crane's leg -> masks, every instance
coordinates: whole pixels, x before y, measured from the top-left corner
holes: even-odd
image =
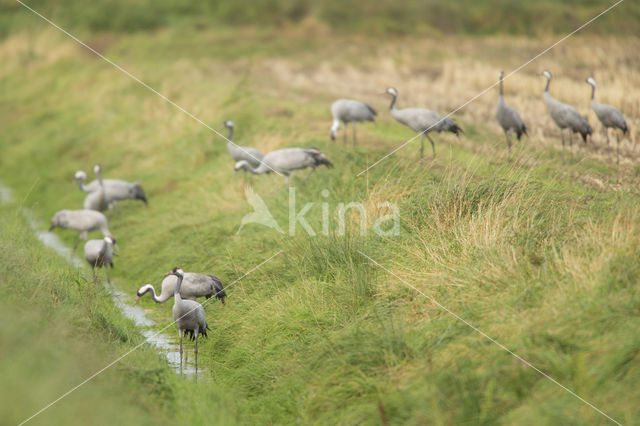
[[[289,186],[289,175],[287,175],[289,174],[285,175],[284,180],[286,185]]]
[[[619,133],[616,129],[617,145],[616,150],[617,160],[616,162],[618,166],[619,164],[619,148],[620,142]]]
[[[570,128],[569,130],[569,137],[570,147],[571,155],[573,155],[572,137],[573,132]]]
[[[73,249],[74,252],[76,250],[81,239],[83,238],[83,234],[85,234],[85,232],[81,232],[78,236],[78,238],[75,243]],[[86,237],[85,238],[86,240]]]
[[[424,158],[423,157],[423,144],[424,134],[422,134],[420,140],[421,145],[420,148],[420,159]]]
[[[611,158],[610,141],[608,133],[608,128],[603,126],[607,142],[607,150],[609,161]]]
[[[92,267],[92,272],[93,280],[94,284],[97,284],[97,275],[95,270],[95,266],[93,264]]]
[[[110,286],[111,283],[110,281],[109,270],[108,272],[109,267],[107,262],[104,263],[106,278],[107,278],[107,282]]]
[[[346,146],[347,140],[347,124],[348,124],[345,120],[343,123],[344,128],[343,139],[343,144],[345,144]]]
[[[507,143],[508,149],[508,161],[511,161],[511,141],[509,137],[509,132],[506,130],[504,131]]]
[[[353,142],[354,148],[356,145],[356,121],[352,122],[353,134]]]
[[[199,330],[197,326],[194,332],[195,334],[195,380],[197,383],[198,363],[198,332]]]
[[[180,363],[180,372],[181,376],[183,374],[182,363],[183,349],[182,345],[183,335],[183,330],[181,329],[179,329],[179,338],[180,342],[179,345]]]
[[[312,168],[312,169],[309,174],[305,177],[304,181],[305,181],[314,173],[315,169],[316,168]]]
[[[565,143],[563,129],[560,129],[561,133],[562,151],[562,163],[565,164]]]
[[[431,144],[432,148],[433,155],[434,159],[436,155],[435,149],[435,145],[434,142],[429,135],[430,134],[426,134],[426,136],[429,140]]]

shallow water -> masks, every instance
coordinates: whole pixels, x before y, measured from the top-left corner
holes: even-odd
[[[151,345],[166,358],[168,363],[176,372],[180,372],[180,359],[178,345],[166,335],[150,329],[156,323],[147,317],[144,309],[138,306],[133,306],[126,303],[127,295],[115,287],[112,280],[112,285],[105,284],[116,306],[125,317],[133,321],[147,341]],[[53,249],[68,262],[75,267],[80,269],[86,267],[85,262],[80,257],[76,256],[72,250],[64,244],[56,234],[42,230],[45,226],[38,220],[32,211],[26,208],[20,208],[21,212],[36,236],[45,246]],[[12,190],[0,183],[0,203],[9,204],[14,201]],[[184,357],[183,374],[190,375],[195,375],[195,367],[190,361],[185,350]]]

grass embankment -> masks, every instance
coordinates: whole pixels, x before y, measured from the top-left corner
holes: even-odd
[[[461,41],[457,53],[446,47],[431,46],[442,58],[425,69],[428,58],[408,59],[406,44],[387,59],[396,42],[377,45],[365,42],[316,64],[327,39],[264,37],[264,33],[200,32],[164,32],[103,39],[102,49],[113,59],[209,123],[219,128],[225,118],[236,121],[238,142],[268,151],[285,146],[318,146],[337,166],[331,170],[321,169],[305,182],[295,177],[298,211],[305,202],[315,202],[308,220],[320,234],[321,202],[327,202],[332,216],[329,236],[308,237],[300,228],[295,238],[252,224],[236,234],[242,216],[250,210],[244,198],[242,177],[233,174],[225,143],[136,84],[52,33],[13,37],[0,46],[12,59],[2,72],[3,179],[44,219],[57,210],[81,205],[82,195],[70,181],[75,170],[101,162],[107,175],[143,181],[151,205],[129,204],[109,223],[122,248],[113,276],[118,286],[132,295],[143,282],[159,283],[163,273],[176,264],[193,271],[213,272],[229,283],[280,249],[285,252],[228,290],[230,303],[224,307],[215,301],[206,307],[212,335],[201,347],[201,361],[211,379],[207,384],[174,381],[165,370],[158,381],[186,399],[163,401],[173,410],[205,424],[217,418],[218,410],[207,405],[224,393],[222,404],[244,423],[378,423],[603,423],[603,417],[373,265],[358,252],[366,253],[623,423],[637,422],[640,339],[637,284],[639,278],[636,157],[630,148],[618,173],[602,154],[578,152],[563,168],[550,125],[526,114],[533,138],[520,142],[513,165],[506,162],[503,137],[478,117],[492,116],[494,98],[481,100],[457,116],[466,133],[460,140],[437,134],[438,158],[417,163],[414,144],[359,179],[354,176],[411,133],[388,118],[382,101],[373,101],[381,112],[378,124],[359,127],[360,148],[345,147],[328,142],[328,104],[347,85],[354,97],[369,99],[396,81],[403,106],[430,104],[423,93],[433,94],[433,108],[445,110],[447,87],[459,98],[466,83],[471,90],[490,74],[480,72],[469,82],[454,67],[475,62],[477,70],[499,70],[507,60],[501,53],[481,60],[480,52],[511,44],[511,40]],[[362,200],[372,217],[386,213],[376,207],[383,200],[399,203],[403,231],[396,237],[358,236],[358,219],[354,217],[347,237],[335,234],[337,203]],[[251,183],[285,230],[288,216],[288,198],[279,176],[258,176]],[[583,58],[564,53],[544,60],[576,75],[582,72]],[[158,306],[147,299],[142,303],[161,321],[170,319],[171,303]],[[533,87],[531,105],[539,102],[542,84],[535,72],[521,78]],[[632,81],[637,74],[632,65],[619,74]],[[76,236],[70,232],[59,232],[70,245]],[[133,370],[145,368],[133,358],[127,362]],[[520,40],[530,51],[539,46]],[[429,86],[423,76],[433,71]]]
[[[0,205],[0,233],[4,236],[0,242],[0,272],[4,296],[0,302],[0,341],[1,355],[0,370],[3,380],[0,396],[5,402],[0,409],[4,424],[17,424],[26,419],[119,357],[144,341],[133,323],[125,319],[114,305],[108,292],[102,285],[95,286],[88,277],[90,273],[72,267],[56,253],[46,248],[36,239],[17,205]],[[177,417],[185,424],[207,424],[209,418],[230,425],[236,415],[232,414],[233,401],[228,401],[214,385],[199,386],[194,383],[185,383],[167,369],[166,360],[150,348],[143,346],[34,418],[29,424],[104,425],[119,424],[174,424]]]

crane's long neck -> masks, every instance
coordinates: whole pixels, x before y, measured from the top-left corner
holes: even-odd
[[[98,171],[97,176],[100,187],[104,190],[104,183],[102,177],[101,171]]]
[[[103,245],[99,253],[99,257],[103,259],[107,251],[108,246],[107,242],[103,240]]]
[[[84,185],[84,179],[78,179],[77,182],[80,190],[86,193],[92,192]]]
[[[547,92],[549,91],[549,87],[551,80],[550,78],[547,78],[547,81],[544,91]]]
[[[331,129],[331,133],[332,132],[335,134],[338,130],[340,126],[340,120],[334,117]]]
[[[595,85],[591,85],[592,89],[591,95],[591,99],[592,101],[595,100],[595,89],[596,89]]]
[[[183,277],[179,275],[177,276],[178,282],[177,280],[176,288],[174,294],[174,298],[175,302],[180,302],[182,299],[180,293],[181,286],[183,279]]]
[[[106,223],[102,223],[99,228],[101,232],[102,232],[105,237],[110,236],[111,234]]]
[[[397,98],[397,95],[392,95],[392,98],[389,109],[391,110],[395,110],[395,106]]]
[[[238,164],[239,168],[243,168],[243,169],[247,170],[253,174],[263,174],[268,172],[271,171],[265,164],[263,160],[257,168],[252,167],[250,163],[245,160],[241,160]]]
[[[170,296],[170,294],[161,294],[160,297],[157,296],[155,290],[151,284],[147,284],[147,286],[145,290],[142,294],[146,294],[147,292],[151,292],[151,296],[155,303],[162,303],[168,300]]]
[[[499,84],[499,96],[502,97],[503,97],[503,78],[501,74]]]
[[[228,134],[227,138],[228,142],[232,141],[234,127],[230,126],[228,128]]]

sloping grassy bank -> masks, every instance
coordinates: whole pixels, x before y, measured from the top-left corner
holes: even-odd
[[[0,303],[0,343],[1,353],[0,372],[4,380],[0,395],[5,402],[0,409],[5,424],[16,424],[26,419],[119,357],[144,341],[133,324],[122,317],[105,288],[86,279],[84,271],[78,271],[50,249],[46,248],[35,238],[17,206],[0,205],[0,232],[3,236],[0,246],[3,297]],[[166,359],[147,346],[143,346],[70,394],[33,419],[29,424],[173,424],[177,421],[187,424],[207,424],[210,419],[233,425],[233,402],[222,396],[216,386],[186,383],[167,368]]]
[[[16,424],[33,414],[137,343],[142,341],[134,327],[123,319],[110,302],[110,298],[102,286],[94,286],[56,254],[44,248],[35,238],[16,207],[0,207],[0,231],[4,237],[0,243],[2,284],[3,295],[0,306],[2,360],[0,367],[3,383],[0,393],[4,402],[1,409],[4,424]],[[166,411],[153,407],[166,405],[164,383],[169,373],[164,369],[162,359],[149,352],[135,354],[113,369],[104,373],[35,419],[33,424],[107,424],[132,422],[139,424],[163,424],[171,420]],[[137,380],[144,375],[157,376],[158,380],[144,381]],[[140,362],[148,365],[141,370],[130,368]]]
[[[337,167],[318,170],[310,178],[294,177],[296,213],[308,202],[313,203],[307,218],[316,235],[311,237],[298,225],[294,236],[253,224],[237,232],[243,216],[250,211],[243,192],[247,183],[262,198],[281,227],[288,232],[290,197],[279,176],[253,176],[249,182],[233,173],[225,143],[130,80],[48,32],[8,40],[1,48],[13,55],[2,72],[1,115],[3,130],[0,178],[44,221],[59,209],[80,207],[83,197],[71,181],[74,171],[102,162],[105,176],[141,181],[151,202],[148,209],[139,203],[121,204],[121,212],[109,224],[122,249],[113,276],[119,287],[135,298],[135,289],[145,282],[159,283],[164,273],[177,264],[188,270],[215,273],[229,284],[281,249],[282,253],[229,288],[227,306],[211,301],[205,308],[212,330],[199,355],[208,380],[199,383],[177,380],[158,357],[150,364],[148,351],[129,358],[111,377],[131,377],[164,407],[163,415],[189,425],[236,420],[242,423],[435,423],[602,424],[605,418],[443,311],[437,305],[366,260],[365,253],[623,423],[637,423],[640,334],[637,286],[639,280],[636,173],[634,164],[616,167],[578,152],[562,167],[558,150],[534,137],[518,144],[515,163],[505,161],[503,138],[489,125],[463,116],[458,120],[466,132],[461,140],[438,134],[438,157],[417,162],[414,144],[358,179],[355,175],[411,134],[381,111],[378,123],[358,128],[361,146],[354,148],[328,142],[328,95],[317,94],[318,81],[304,87],[305,72],[291,72],[290,61],[310,67],[324,50],[320,39],[297,38],[289,45],[277,37],[255,45],[225,31],[182,34],[163,32],[111,39],[105,49],[110,56],[216,128],[227,118],[236,121],[236,141],[268,151],[289,146],[318,146]],[[387,201],[399,205],[401,234],[382,237],[371,231],[373,220],[389,212],[379,205]],[[365,235],[360,235],[357,213],[348,213],[345,236],[338,231],[339,203],[361,202],[369,216]],[[171,303],[157,305],[146,298],[141,302],[161,325],[170,320]],[[92,313],[79,302],[68,313],[81,321],[92,321]],[[323,235],[323,202],[329,210],[329,235]],[[56,231],[70,245],[77,236],[72,232]],[[140,339],[128,325],[121,325],[133,343]],[[73,274],[60,285],[74,287]],[[337,77],[325,86],[342,83]]]

